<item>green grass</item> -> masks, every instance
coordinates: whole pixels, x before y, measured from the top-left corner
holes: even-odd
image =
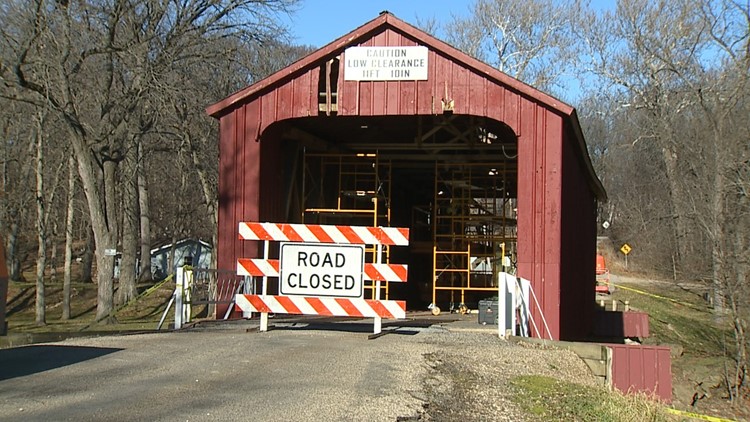
[[[512,399],[526,412],[539,420],[592,421],[666,421],[671,420],[658,404],[641,396],[624,396],[616,392],[611,392],[601,388],[595,388],[558,380],[548,377],[535,375],[517,377],[511,380],[512,392]]]
[[[45,283],[46,309],[46,325],[38,326],[35,321],[35,285],[31,283],[19,283],[9,282],[7,317],[9,333],[34,333],[87,332],[116,332],[154,330],[174,290],[174,283],[167,283],[148,295],[120,310],[115,315],[116,323],[95,323],[97,285],[90,283],[73,283],[71,291],[71,319],[62,321],[62,283]],[[173,309],[167,316],[166,324],[173,321]],[[145,291],[151,284],[138,287],[139,292]]]
[[[663,299],[624,289],[617,289],[614,294],[614,298],[622,302],[628,300],[631,307],[649,314],[650,329],[652,339],[647,339],[646,344],[657,339],[660,344],[678,344],[683,346],[686,354],[698,356],[714,357],[723,356],[733,343],[733,334],[728,323],[719,321],[715,318],[710,309],[697,294],[688,292],[676,286],[665,284],[654,286],[629,286],[641,291],[663,297]]]
[[[683,355],[673,355],[671,363],[674,389],[673,406],[682,410],[730,418],[744,418],[748,413],[736,414],[737,409],[747,408],[745,403],[733,404],[726,399],[726,390],[723,376],[727,368],[731,371],[735,364],[732,358],[735,354],[736,344],[728,316],[720,317],[708,306],[697,291],[689,291],[669,282],[661,282],[650,284],[625,284],[623,285],[649,294],[617,288],[613,297],[621,303],[627,300],[632,308],[649,314],[650,338],[643,339],[645,344],[672,345],[682,345]],[[692,400],[696,397],[700,398],[693,408]]]

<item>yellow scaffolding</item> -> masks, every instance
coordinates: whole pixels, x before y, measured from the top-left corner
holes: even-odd
[[[515,213],[513,207],[515,199],[511,197],[506,183],[514,183],[507,163],[437,163],[435,167],[434,200],[432,209],[433,231],[433,272],[432,307],[435,314],[441,313],[438,303],[448,302],[451,311],[457,310],[463,312],[467,311],[466,300],[468,292],[497,292],[497,273],[507,271],[514,253],[517,239]]]
[[[302,222],[309,224],[357,225],[366,226],[390,226],[391,216],[391,188],[392,166],[390,161],[379,160],[379,154],[331,154],[305,153],[303,163],[302,201],[303,205]],[[368,262],[377,262],[377,250],[374,246],[366,249]],[[382,263],[390,263],[390,247],[383,245]],[[381,282],[381,289],[386,301],[389,296],[389,282]],[[365,282],[365,288],[371,290],[371,297],[376,298],[375,282]]]

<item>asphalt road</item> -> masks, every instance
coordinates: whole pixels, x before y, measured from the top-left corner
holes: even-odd
[[[439,328],[414,328],[367,341],[367,333],[373,325],[343,324],[326,327],[312,327],[305,324],[288,325],[265,333],[246,333],[251,322],[177,332],[91,338],[0,350],[0,420],[22,421],[185,421],[228,420],[290,421],[337,420],[395,421],[399,417],[415,417],[423,402],[420,383],[427,369],[422,355],[435,347],[424,340]]]

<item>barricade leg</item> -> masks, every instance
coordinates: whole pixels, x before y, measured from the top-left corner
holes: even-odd
[[[260,318],[260,326],[259,330],[262,332],[268,331],[268,316],[269,316],[267,312],[262,312]],[[265,299],[267,295],[268,276],[262,276],[262,297]],[[264,254],[262,258],[267,259],[269,254],[269,241],[265,240],[264,243]]]
[[[382,330],[382,318],[378,316],[374,318],[374,327],[373,334],[380,334]],[[377,254],[376,259],[376,263],[380,264],[382,261],[382,245],[378,244],[376,248],[376,252]],[[377,280],[375,284],[375,299],[380,300],[381,281]]]

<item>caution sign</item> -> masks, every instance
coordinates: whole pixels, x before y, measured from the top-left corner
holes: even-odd
[[[303,243],[281,243],[280,251],[279,288],[281,295],[325,296],[333,297],[362,298],[364,291],[363,279],[364,261],[364,245]]]
[[[620,249],[620,250],[623,254],[627,256],[631,251],[632,249],[630,245],[626,243],[625,244],[624,243]]]
[[[387,46],[371,46],[369,47],[350,47],[345,50],[344,79],[348,81],[412,81],[428,79],[428,62],[429,52],[426,46],[403,46],[399,47]]]

